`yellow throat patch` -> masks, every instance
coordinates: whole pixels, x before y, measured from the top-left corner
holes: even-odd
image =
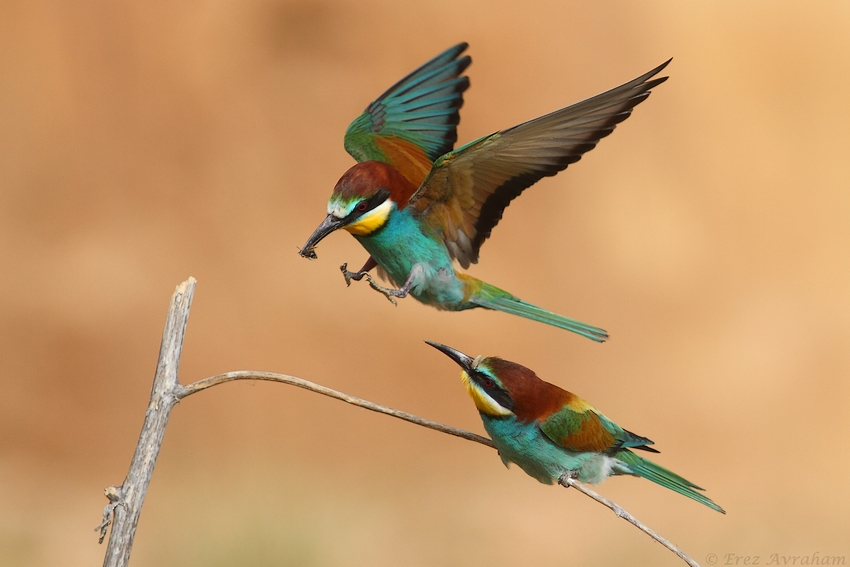
[[[464,370],[461,374],[461,379],[468,393],[473,400],[476,407],[480,412],[493,416],[505,416],[512,415],[514,413],[500,405],[482,390],[469,376]]]

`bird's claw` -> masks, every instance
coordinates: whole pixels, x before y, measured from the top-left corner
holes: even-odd
[[[569,481],[578,479],[578,471],[572,470],[567,470],[558,478],[558,483],[565,487],[569,487],[573,485]]]
[[[350,287],[352,279],[358,280],[362,277],[358,273],[347,271],[347,263],[345,263],[339,267],[345,279],[347,287]]]
[[[359,281],[365,277],[371,288],[381,293],[392,303],[397,306],[397,302],[395,297],[405,297],[407,294],[400,290],[388,288],[381,286],[375,282],[371,275],[364,271],[358,272],[352,272],[347,270],[347,263],[345,263],[339,267],[345,279],[347,286],[350,286],[351,280]]]

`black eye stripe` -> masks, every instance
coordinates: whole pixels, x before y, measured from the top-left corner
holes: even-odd
[[[514,407],[514,403],[508,392],[497,385],[494,379],[487,375],[477,371],[473,371],[472,376],[473,380],[484,389],[489,396],[500,405],[505,408],[512,411]]]
[[[481,372],[477,371],[473,371],[473,375],[476,382],[483,386],[487,388],[495,388],[497,387],[494,380],[489,376]]]
[[[389,198],[390,194],[388,190],[384,188],[382,188],[374,195],[365,201],[362,201],[356,205],[348,215],[342,220],[349,222],[370,211],[379,206]],[[366,207],[361,209],[361,208],[365,203]]]

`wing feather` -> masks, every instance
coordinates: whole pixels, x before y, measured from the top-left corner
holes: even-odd
[[[590,408],[579,411],[566,406],[542,421],[540,427],[544,434],[556,444],[569,450],[579,452],[603,452],[610,449],[617,444],[613,434],[605,428],[598,415]]]
[[[545,176],[552,176],[578,160],[631,114],[633,108],[648,97],[652,88],[665,81],[666,77],[652,78],[668,65],[669,61],[631,81],[588,99],[519,125],[476,140],[445,155],[436,161],[428,176],[410,201],[409,206],[431,226],[441,229],[443,238],[453,255],[464,268],[478,261],[480,247],[502,217],[504,209],[524,190]],[[450,217],[454,224],[450,231],[446,221]]]
[[[575,400],[558,411],[550,415],[540,423],[540,428],[547,437],[558,445],[572,451],[581,452],[611,452],[626,448],[642,449],[651,452],[658,452],[647,445],[653,445],[652,441],[623,429],[607,418],[581,399],[575,397]]]
[[[459,121],[459,110],[463,103],[463,93],[469,86],[469,78],[461,75],[471,62],[470,56],[459,57],[469,45],[461,43],[441,53],[400,80],[367,107],[363,114],[353,121],[346,132],[344,142],[346,150],[359,162],[375,160],[393,165],[415,185],[419,186],[436,159],[452,149],[457,139],[456,128]]]

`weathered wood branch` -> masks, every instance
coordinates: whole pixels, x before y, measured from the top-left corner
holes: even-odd
[[[495,449],[492,441],[486,437],[431,421],[412,414],[370,402],[297,377],[281,374],[265,372],[241,371],[235,371],[200,380],[185,387],[180,398],[184,397],[213,386],[232,381],[243,380],[269,381],[291,385],[343,401],[352,405],[394,417],[428,428],[476,442]]]
[[[105,493],[110,502],[103,510],[103,523],[97,527],[102,543],[111,522],[112,526],[103,567],[127,567],[135,533],[147,489],[149,485],[171,411],[177,402],[192,394],[220,384],[240,380],[254,380],[276,382],[295,386],[363,408],[495,448],[491,440],[483,436],[448,426],[337,391],[297,377],[267,372],[235,371],[211,377],[183,386],[178,382],[178,370],[181,351],[196,281],[191,277],[179,286],[172,297],[166,321],[157,369],[144,424],[129,471],[121,486],[106,488]],[[558,480],[561,486],[572,487],[613,511],[618,517],[622,518],[674,553],[692,567],[700,567],[697,563],[668,540],[661,536],[616,504],[573,478],[565,475]]]
[[[112,515],[112,528],[104,561],[104,567],[126,566],[129,560],[136,529],[144,500],[153,472],[171,411],[178,400],[178,391],[182,388],[178,381],[179,362],[196,281],[192,276],[177,287],[172,297],[165,324],[159,357],[150,399],[140,437],[126,478],[119,487],[110,487],[105,491],[110,503],[104,513],[104,522],[97,529],[101,532],[101,542],[109,525],[109,511]]]

